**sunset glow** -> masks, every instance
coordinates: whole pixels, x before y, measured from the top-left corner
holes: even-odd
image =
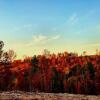
[[[33,56],[35,54],[41,54],[44,49],[48,49],[51,53],[63,52],[64,51],[73,52],[77,52],[81,55],[83,51],[87,51],[88,54],[95,54],[96,49],[100,50],[100,38],[99,40],[100,34],[100,19],[99,21],[100,15],[100,1],[98,0],[95,1],[93,0],[45,0],[2,0],[0,2],[0,40],[4,41],[5,45],[4,49],[6,50],[13,49],[17,54],[17,58],[21,58],[25,55],[29,56]]]

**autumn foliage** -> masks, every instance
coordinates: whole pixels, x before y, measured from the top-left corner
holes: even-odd
[[[100,94],[100,55],[83,56],[79,56],[75,54],[71,53],[63,52],[65,53],[51,54],[47,56],[45,55],[41,55],[30,57],[28,57],[23,60],[14,60],[12,63],[11,61],[4,63],[6,62],[0,62],[0,90],[4,91],[11,90],[33,91],[46,92],[55,92],[53,93],[63,92],[79,94]]]

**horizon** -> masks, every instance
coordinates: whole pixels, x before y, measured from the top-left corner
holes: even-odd
[[[97,1],[91,0],[62,0],[22,0],[24,1],[18,0],[8,0],[10,1],[5,0],[1,0],[0,3],[0,40],[4,41],[5,47],[4,45],[4,50],[7,50],[6,51],[10,49],[14,50],[17,54],[17,59],[21,59],[24,55],[29,56],[37,55],[42,53],[44,49],[48,49],[51,53],[55,53],[67,51],[70,52],[77,52],[77,53],[82,55],[83,51],[87,51],[87,54],[91,55],[96,53],[97,48],[99,52],[100,50],[100,38],[99,40],[100,34],[100,19],[99,21],[100,15],[100,1],[98,0]]]

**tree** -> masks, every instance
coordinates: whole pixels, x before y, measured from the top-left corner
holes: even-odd
[[[43,54],[44,55],[47,57],[50,55],[50,51],[49,51],[46,49],[44,49]]]
[[[0,60],[1,62],[3,52],[2,48],[4,47],[4,42],[2,41],[0,41]]]
[[[8,53],[8,58],[9,62],[12,62],[16,57],[16,53],[12,50],[10,50],[6,53]]]
[[[57,71],[58,70],[54,67],[51,68],[53,69],[51,69],[53,74],[51,79],[52,85],[52,92],[63,92],[64,90],[64,86],[63,81],[64,77],[62,73]]]
[[[32,67],[31,68],[31,74],[33,74],[39,70],[38,63],[39,62],[37,57],[36,56],[36,55],[32,58],[31,63]]]
[[[87,64],[90,75],[90,78],[93,79],[94,79],[95,75],[95,70],[93,64],[90,62],[87,63]]]
[[[83,52],[83,56],[86,56],[86,53],[88,52],[84,51]]]
[[[8,52],[4,52],[2,49],[4,46],[4,42],[2,41],[0,41],[0,61],[3,65],[4,69],[3,67],[4,72],[3,75],[4,73],[3,77],[4,81],[3,85],[4,83],[3,89],[5,90],[10,89],[10,85],[12,80],[11,75],[12,77],[12,73],[10,69],[11,65],[11,60],[12,62],[15,57],[15,54],[13,50],[9,50]]]
[[[16,53],[12,50],[7,51],[9,52],[5,52],[1,49],[4,47],[4,42],[2,41],[0,41],[0,62],[7,63],[7,62],[11,62],[15,59],[16,55]]]
[[[3,64],[4,63],[8,63],[9,59],[8,54],[7,52],[3,52],[2,59]]]

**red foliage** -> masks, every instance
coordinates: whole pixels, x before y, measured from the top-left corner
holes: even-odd
[[[26,85],[30,87],[35,90],[38,90],[48,92],[52,92],[52,85],[53,83],[52,78],[59,74],[57,82],[58,82],[58,85],[63,83],[64,88],[64,92],[68,92],[83,93],[90,93],[87,91],[90,91],[87,86],[88,86],[88,84],[94,85],[96,90],[95,89],[96,94],[100,93],[100,56],[96,55],[90,56],[80,56],[68,55],[62,54],[58,55],[52,54],[54,55],[50,55],[50,57],[46,57],[45,55],[37,56],[38,64],[37,63],[38,70],[37,67],[35,71],[35,68],[36,66],[32,64],[30,58],[28,61],[28,59],[23,61],[19,60],[16,60],[10,64],[11,68],[9,68],[9,69],[14,77],[14,79],[13,79],[9,77],[9,80],[13,80],[9,83],[14,85],[13,86],[13,88],[12,85],[7,85],[10,86],[14,89],[21,89],[26,87]],[[94,78],[95,79],[91,79],[91,74],[87,66],[87,62],[91,62],[94,68],[95,73]],[[6,69],[5,71],[1,70],[0,74],[4,73],[8,73],[8,71]],[[55,68],[57,72],[56,73],[52,71],[53,66]],[[81,72],[84,68],[85,70],[84,74]],[[75,91],[70,89],[71,87],[72,89],[74,85],[74,87]],[[93,80],[94,82],[95,83],[90,83],[92,82],[88,80]],[[4,66],[2,63],[0,66]],[[2,87],[3,82],[5,82],[4,80],[1,85]],[[33,67],[33,72],[31,72],[32,70]],[[72,82],[71,84],[68,82]],[[64,81],[61,83],[59,82]],[[75,83],[75,84],[73,83],[74,81]],[[76,67],[78,66],[79,68]],[[28,84],[23,84],[26,83]],[[0,88],[2,89],[1,86]],[[74,75],[74,79],[73,77]],[[6,88],[8,88],[7,86]]]

